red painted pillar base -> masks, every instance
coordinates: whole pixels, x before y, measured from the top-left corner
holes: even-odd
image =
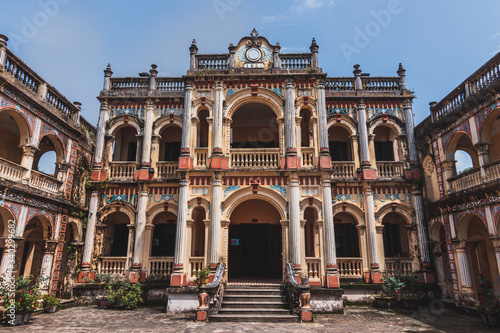
[[[80,272],[78,276],[78,282],[81,283],[91,283],[95,281],[95,272]]]
[[[312,322],[313,320],[313,316],[311,310],[305,310],[301,309],[300,312],[300,320],[303,322]]]
[[[434,284],[436,282],[434,273],[428,272],[424,272],[423,275],[424,283],[429,284]]]
[[[207,321],[208,319],[208,311],[204,310],[197,310],[196,319],[196,321]]]
[[[175,273],[171,275],[171,287],[181,287],[186,285],[187,281],[187,276],[184,274],[175,274]]]
[[[327,288],[338,288],[340,287],[340,283],[339,276],[337,275],[328,275],[327,278]]]

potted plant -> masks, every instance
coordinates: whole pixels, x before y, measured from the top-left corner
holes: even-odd
[[[380,295],[375,297],[375,306],[381,308],[394,308],[402,290],[405,286],[399,277],[395,275],[387,275],[387,272],[382,279],[382,291]]]
[[[14,301],[14,305],[16,316],[14,325],[20,325],[28,323],[30,319],[31,315],[36,309],[40,298],[40,294],[38,288],[38,282],[33,285],[31,284],[32,276],[28,277],[20,277],[16,279],[16,289]]]
[[[141,295],[141,285],[139,282],[131,283],[129,278],[124,275],[120,276],[109,276],[106,280],[106,289],[109,293],[106,298],[100,297],[101,305],[105,304],[105,308],[128,309],[133,309],[143,302]]]
[[[95,275],[95,277],[96,281],[100,283],[104,283],[106,291],[108,289],[108,285],[110,282],[112,278],[110,274],[109,274],[100,273]],[[97,308],[102,309],[107,309],[108,307],[108,296],[101,295],[97,295],[96,298]]]
[[[47,294],[43,296],[43,302],[46,312],[51,313],[52,313],[56,312],[59,307],[60,309],[61,303],[60,299],[50,295]]]
[[[496,296],[494,289],[490,287],[489,283],[482,274],[479,277],[479,290],[478,294],[479,304],[477,308],[478,311],[481,315],[484,324],[491,326],[498,326],[500,323],[499,317],[500,313],[500,300],[499,296]]]
[[[210,270],[208,266],[203,268],[202,269],[195,272],[196,277],[195,282],[195,283],[200,285],[200,287],[204,288],[208,282],[209,280]]]
[[[398,277],[404,284],[401,294],[400,298],[402,307],[408,309],[415,309],[419,306],[419,302],[422,298],[422,293],[419,289],[419,282],[422,278],[422,273],[417,271],[412,273],[409,275],[402,275]]]
[[[299,276],[301,280],[301,284],[304,285],[308,285],[309,283],[309,276],[307,272],[301,272]]]

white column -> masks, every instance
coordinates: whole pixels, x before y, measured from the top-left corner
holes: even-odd
[[[468,258],[465,248],[457,248],[456,252],[457,260],[459,266],[460,272],[460,282],[462,286],[467,287],[471,287],[472,285],[470,271],[469,267]]]
[[[329,154],[328,128],[327,122],[326,109],[326,99],[324,83],[321,81],[316,85],[317,93],[317,104],[316,109],[318,117],[319,135],[320,152],[326,152]]]
[[[183,125],[181,145],[181,153],[184,153],[188,155],[189,151],[191,134],[191,124],[192,102],[192,82],[188,81],[185,84],[184,110],[183,119]]]
[[[286,149],[286,153],[296,153],[296,143],[295,120],[295,93],[293,81],[292,79],[287,79],[285,87],[285,122],[286,130],[285,132],[286,136],[285,141]]]
[[[94,154],[94,164],[99,165],[102,161],[104,146],[104,142],[106,130],[106,125],[109,116],[107,103],[102,101],[100,110],[99,117],[97,132],[96,143]]]
[[[222,153],[223,116],[223,87],[221,81],[217,81],[215,91],[215,104],[213,118],[214,116],[214,124],[213,122],[214,129],[213,153]]]
[[[412,109],[410,100],[405,100],[403,107],[404,112],[405,116],[405,125],[406,129],[408,146],[410,162],[418,163],[418,157],[414,133],[414,122]]]
[[[24,231],[24,229],[26,222],[28,207],[29,206],[23,205],[22,205],[20,210],[19,217],[17,221],[16,230],[15,234],[16,238],[22,238]]]
[[[153,127],[154,117],[154,101],[148,99],[146,106],[145,113],[144,134],[143,139],[142,152],[141,165],[142,167],[146,166],[147,167],[151,165],[151,147]]]
[[[178,212],[176,232],[176,239],[174,259],[174,264],[178,270],[182,271],[184,263],[185,244],[184,243],[185,239],[188,204],[188,194],[189,188],[187,179],[183,178],[185,179],[181,179],[179,189],[179,199]]]
[[[296,265],[300,265],[301,261],[300,234],[300,205],[299,201],[300,197],[299,186],[299,182],[296,174],[292,174],[289,184],[290,194],[289,206],[290,232],[290,245],[291,259],[292,263]]]
[[[323,216],[324,222],[325,244],[326,259],[327,269],[331,269],[336,272],[337,263],[336,256],[336,249],[334,228],[333,215],[332,204],[331,185],[328,179],[323,179],[322,187],[323,203]]]
[[[421,261],[423,263],[430,263],[430,259],[427,234],[424,222],[423,204],[422,197],[420,191],[414,191],[412,194],[413,199],[413,203],[415,211],[415,217],[417,229],[419,248],[420,249]]]
[[[146,222],[146,214],[148,199],[148,193],[147,189],[143,189],[138,196],[137,217],[136,224],[134,248],[133,255],[133,268],[138,269],[142,269],[142,258],[144,243],[144,233]]]
[[[358,104],[357,110],[358,120],[358,129],[359,133],[361,157],[361,165],[370,165],[369,150],[368,134],[366,120],[366,114],[364,101],[360,100]]]
[[[221,205],[222,187],[220,178],[220,174],[216,171],[212,185],[211,215],[210,228],[210,245],[209,264],[215,264],[219,262],[220,254],[220,241],[221,209]]]
[[[370,268],[375,270],[379,269],[377,242],[376,228],[376,224],[374,212],[374,203],[373,192],[369,189],[365,191],[365,201],[366,221],[366,225],[369,250],[370,258]]]
[[[97,219],[97,214],[99,198],[98,192],[92,192],[89,205],[89,215],[88,217],[86,234],[82,262],[82,270],[90,270],[91,259],[92,255],[94,239],[96,223]]]
[[[41,268],[40,273],[40,277],[43,279],[40,285],[40,289],[44,290],[48,289],[50,284],[50,280],[54,255],[53,253],[45,253],[42,260]]]
[[[495,222],[490,205],[488,205],[484,207],[486,218],[487,226],[489,235],[496,235],[495,226]]]

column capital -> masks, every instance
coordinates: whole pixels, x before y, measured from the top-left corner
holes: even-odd
[[[39,150],[38,148],[29,144],[22,146],[23,154],[24,155],[26,155],[30,157],[33,157],[35,153]]]
[[[294,80],[292,78],[289,78],[285,79],[285,87],[288,89],[293,89],[294,87]]]
[[[43,250],[44,254],[51,254],[53,255],[57,246],[60,243],[57,241],[53,241],[49,240],[44,242],[44,248]]]

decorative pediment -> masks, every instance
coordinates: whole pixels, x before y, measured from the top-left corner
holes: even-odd
[[[258,36],[258,33],[254,28],[250,35],[250,36],[242,38],[236,47],[235,51],[236,55],[235,64],[235,68],[259,68],[266,69],[272,67],[273,47],[266,38]]]

